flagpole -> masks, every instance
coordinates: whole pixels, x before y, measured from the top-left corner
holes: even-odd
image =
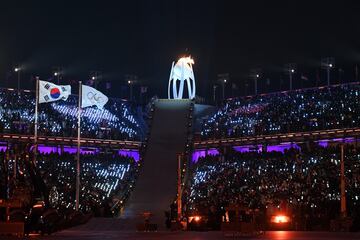
[[[177,213],[178,220],[180,223],[182,216],[182,189],[181,168],[181,164],[182,154],[180,153],[178,153],[178,180],[177,178],[178,182],[177,203]]]
[[[36,92],[35,109],[35,113],[34,136],[34,164],[36,164],[37,157],[37,153],[38,145],[37,147],[38,131],[38,113],[39,95],[39,77],[36,77]]]
[[[83,82],[79,81],[79,90],[78,109],[78,123],[77,142],[77,154],[76,173],[76,211],[80,210],[79,209],[79,204],[80,186],[80,142],[81,124],[81,110],[82,92],[82,83]]]

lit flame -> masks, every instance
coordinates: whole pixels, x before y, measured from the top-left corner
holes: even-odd
[[[275,216],[274,216],[271,218],[271,222],[274,223],[279,223],[277,224],[284,223],[288,223],[290,220],[288,216],[282,215],[277,215]]]
[[[194,64],[194,60],[189,56],[190,57],[183,57],[178,60],[178,62],[184,62],[186,64]]]
[[[201,216],[190,216],[189,218],[189,222],[192,222],[192,220],[196,222],[199,222],[201,220]]]

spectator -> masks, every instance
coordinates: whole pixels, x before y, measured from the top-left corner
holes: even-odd
[[[128,102],[115,99],[110,99],[105,108],[102,110],[95,107],[86,108],[82,110],[81,127],[81,133],[82,137],[93,138],[100,138],[124,140],[141,140],[143,136],[142,127]],[[0,92],[0,131],[10,133],[33,134],[34,128],[34,114],[35,98],[33,93],[27,92],[19,92],[3,89]],[[77,100],[75,96],[70,96],[67,101],[60,101],[47,104],[39,104],[39,123],[38,134],[48,136],[58,136],[75,137],[77,132]]]
[[[236,98],[225,101],[224,106],[218,110],[218,112],[203,123],[201,134],[202,139],[215,138],[242,137],[246,136],[267,135],[281,133],[321,130],[341,128],[360,127],[360,84],[349,84],[327,88],[308,89],[264,95],[259,95],[248,98]]]
[[[308,214],[311,224],[308,226],[314,226],[317,222],[327,224],[339,214],[340,200],[339,178],[340,164],[340,152],[339,147],[331,147],[323,148],[314,146],[310,151],[291,149],[283,153],[279,152],[248,152],[244,153],[234,152],[227,154],[224,160],[220,161],[217,156],[208,156],[201,158],[194,167],[193,176],[184,195],[188,213],[201,213],[205,215],[212,206],[220,211],[232,204],[239,205],[253,209],[259,209],[265,213],[268,208],[274,207],[283,209],[287,208],[292,211],[294,220],[300,222],[304,220],[304,216]],[[345,155],[345,162],[348,210],[355,219],[359,220],[360,216],[359,206],[360,194],[360,149],[347,145]]]

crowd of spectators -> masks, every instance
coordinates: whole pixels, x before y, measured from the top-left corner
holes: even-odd
[[[137,168],[133,158],[121,156],[117,154],[89,154],[81,156],[81,180],[80,203],[79,208],[83,211],[108,216],[115,214],[119,214],[119,210],[129,195],[131,189],[134,184]],[[41,173],[46,184],[50,190],[49,195],[50,204],[57,208],[75,208],[76,164],[75,155],[71,154],[51,154],[47,155],[43,155],[38,162],[37,166]],[[100,213],[99,208],[106,212]]]
[[[116,99],[110,99],[103,110],[95,107],[89,107],[82,110],[81,117],[81,137],[126,140],[141,140],[143,136],[142,126],[130,103]],[[15,91],[7,89],[0,89],[0,132],[28,134],[33,134],[34,130],[35,97],[33,92],[27,92],[23,91],[19,93]],[[39,116],[38,121],[39,123],[38,134],[48,136],[56,136],[75,137],[77,133],[77,97],[71,95],[66,101],[61,101],[39,104]]]
[[[65,153],[61,154],[56,153],[44,154],[38,154],[34,172],[39,176],[32,177],[31,171],[33,171],[26,162],[30,160],[23,157],[19,158],[16,163],[17,175],[14,179],[14,158],[10,155],[6,165],[1,164],[0,170],[4,176],[9,175],[8,186],[5,186],[4,178],[2,178],[1,190],[7,189],[8,197],[23,198],[23,202],[33,203],[36,197],[48,198],[49,207],[57,209],[63,212],[67,209],[75,209],[76,175],[76,154]],[[93,154],[81,154],[80,189],[80,197],[79,208],[84,213],[91,213],[100,216],[117,216],[129,195],[134,184],[138,169],[137,164],[132,157],[122,156],[115,153],[97,153]],[[24,190],[29,195],[24,197]],[[2,152],[0,155],[4,157],[6,153]],[[43,184],[45,189],[41,189]],[[6,173],[2,170],[6,169]],[[41,182],[37,181],[41,178]]]
[[[289,212],[297,229],[325,229],[329,227],[330,220],[339,216],[340,208],[340,147],[326,147],[313,146],[308,150],[304,148],[300,150],[292,148],[284,152],[231,152],[222,157],[218,156],[208,156],[201,158],[193,167],[193,171],[184,195],[185,211],[191,215],[197,214],[204,215],[208,214],[209,209],[216,209],[222,214],[228,205],[236,205],[252,209],[258,209],[266,216],[271,208]],[[360,218],[360,149],[347,144],[345,149],[346,191],[348,214],[354,219],[354,226],[359,224]]]
[[[236,137],[273,134],[281,133],[309,131],[341,128],[360,127],[360,84],[348,84],[337,86],[306,89],[262,95],[258,95],[245,98],[239,98],[229,99],[225,101],[223,106],[212,116],[203,122],[201,132],[202,139]]]

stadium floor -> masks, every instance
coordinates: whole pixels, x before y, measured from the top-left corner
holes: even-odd
[[[239,237],[234,238],[232,237],[224,237],[222,232],[160,232],[146,233],[123,231],[88,231],[66,230],[53,235],[41,237],[30,237],[30,239],[51,240],[65,239],[66,240],[81,240],[86,239],[95,240],[99,239],[104,240],[108,240],[131,239],[129,240],[155,239],[194,240],[204,240],[227,239],[244,239]],[[338,239],[351,240],[360,239],[360,233],[351,233],[317,232],[301,232],[279,231],[272,231],[266,233],[264,236],[251,238],[246,237],[245,239],[257,239],[292,240],[303,240],[307,239],[316,240],[329,240]]]
[[[200,232],[192,231],[170,231],[148,232],[138,232],[129,230],[128,222],[113,218],[92,218],[90,221],[84,224],[49,235],[42,236],[38,235],[32,235],[28,238],[24,239],[45,240],[115,240],[127,239],[132,240],[143,240],[147,239],[154,240],[158,239],[175,240],[205,240],[228,239],[245,239],[290,240],[303,240],[307,239],[316,240],[333,240],[337,239],[352,240],[360,240],[360,232],[353,233],[339,232],[313,232],[279,231],[269,231],[259,237],[225,237],[223,232],[217,231]],[[0,240],[5,240],[20,239],[15,237],[8,237],[0,236]]]

